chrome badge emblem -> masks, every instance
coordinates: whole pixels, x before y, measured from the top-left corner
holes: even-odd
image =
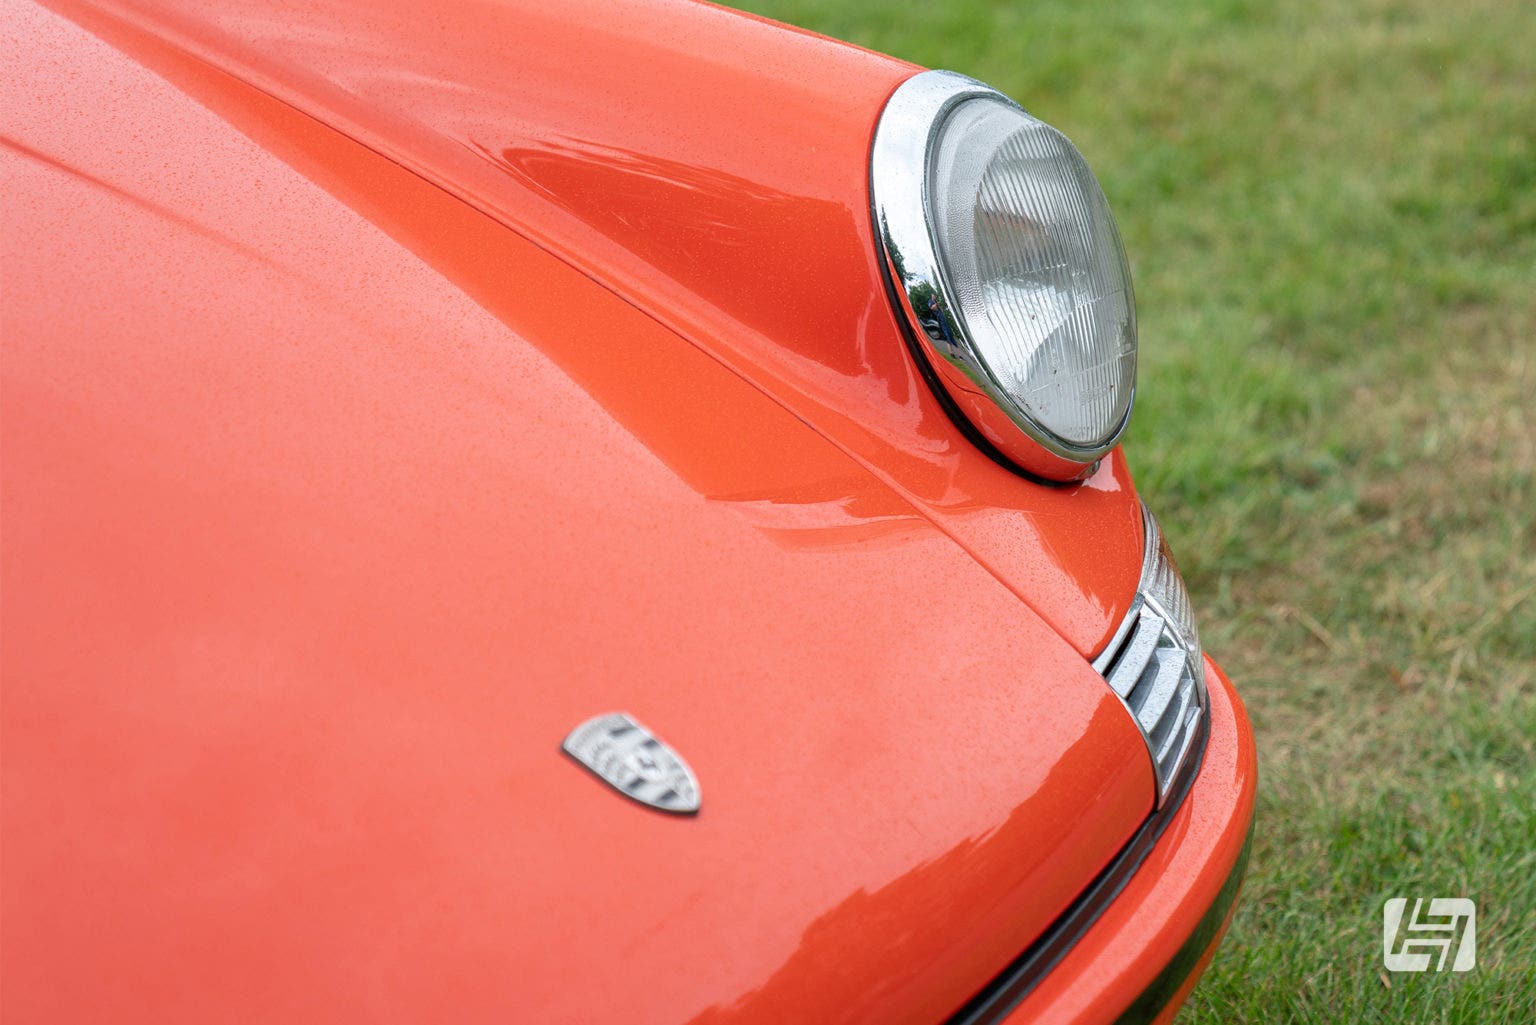
[[[633,718],[624,713],[610,713],[593,718],[574,729],[563,742],[562,750],[625,796],[659,810],[679,814],[693,814],[700,808],[700,788],[692,772],[677,754]]]

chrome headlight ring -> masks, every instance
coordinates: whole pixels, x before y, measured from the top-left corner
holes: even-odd
[[[1082,479],[1117,442],[1127,425],[1134,396],[1136,341],[1134,298],[1123,247],[1102,192],[1081,156],[1064,136],[981,82],[951,72],[929,71],[910,78],[890,98],[877,127],[871,160],[871,199],[883,258],[921,358],[951,410],[1009,461],[1029,473],[1057,481]]]

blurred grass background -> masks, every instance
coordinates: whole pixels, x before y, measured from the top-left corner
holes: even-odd
[[[1141,489],[1164,523],[1196,598],[1205,644],[1237,680],[1255,724],[1262,761],[1256,844],[1243,902],[1225,942],[1180,1022],[1536,1022],[1536,244],[1536,7],[1527,0],[1365,0],[1359,3],[1229,0],[1099,3],[1054,0],[867,3],[862,0],[748,0],[749,9],[922,64],[959,70],[995,85],[1068,134],[1099,173],[1134,264],[1143,345],[1138,406],[1126,446]],[[1478,968],[1467,974],[1388,975],[1381,967],[1381,905],[1390,896],[1470,896],[1479,903]]]

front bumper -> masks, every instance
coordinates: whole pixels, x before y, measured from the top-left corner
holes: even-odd
[[[1182,802],[1147,848],[1137,852],[1135,840],[1122,857],[1138,861],[1127,879],[1108,881],[1119,890],[1093,914],[1071,922],[1072,910],[1049,933],[1066,934],[1071,946],[1049,954],[1049,969],[1010,996],[1008,971],[952,1019],[948,1025],[1083,1025],[1114,1022],[1118,1025],[1170,1020],[1202,971],[1227,927],[1246,865],[1256,783],[1255,749],[1250,724],[1229,679],[1209,658],[1205,659],[1209,692],[1209,735],[1202,763]],[[1027,966],[1033,952],[1028,952],[1008,970],[1017,973]],[[1094,903],[1091,889],[1084,903]]]

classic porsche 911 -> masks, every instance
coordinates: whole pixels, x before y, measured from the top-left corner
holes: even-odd
[[[1201,650],[1185,587],[1118,447],[1136,388],[1137,321],[1127,259],[1096,178],[1067,138],[991,88],[719,7],[673,0],[384,0],[4,0],[3,573],[4,1003],[12,1022],[898,1023],[1165,1021],[1183,1000],[1225,928],[1245,863],[1256,771],[1250,729],[1229,681]]]

